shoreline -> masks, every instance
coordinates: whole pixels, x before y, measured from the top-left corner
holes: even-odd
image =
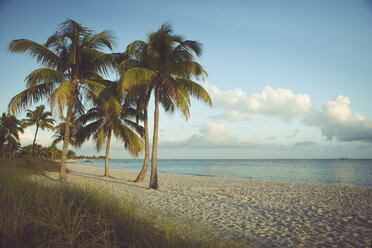
[[[234,177],[227,177],[210,175],[198,174],[175,173],[164,172],[158,172],[158,174],[177,175],[189,176],[204,177],[214,178],[229,179],[238,179],[247,180],[258,181],[269,182],[288,183],[305,184],[326,185],[353,187],[372,188],[372,186],[366,185],[359,185],[343,183],[329,183],[307,182],[302,182],[279,180],[274,180],[256,179],[252,178]],[[79,164],[82,162],[86,162],[84,161],[69,161],[71,162],[67,162],[67,164],[75,165],[92,167],[96,168],[100,168],[104,169],[104,166],[99,166],[84,164]],[[135,170],[119,168],[113,168],[109,166],[109,170],[113,169],[116,170],[120,170],[134,172],[139,173],[141,167],[138,168],[140,169]],[[152,168],[149,168],[147,173],[149,174],[151,169]]]
[[[205,223],[212,232],[221,233],[229,239],[244,240],[250,241],[254,239],[281,247],[309,247],[342,246],[367,247],[371,245],[370,236],[372,232],[372,188],[359,186],[269,181],[237,178],[221,178],[217,177],[159,173],[159,179],[160,191],[148,190],[149,172],[143,183],[133,183],[139,171],[116,169],[110,168],[110,178],[101,177],[104,171],[103,167],[98,167],[86,165],[68,164],[68,181],[74,184],[83,185],[90,185],[105,190],[116,197],[133,199],[145,207],[153,209],[166,216],[170,214],[176,217],[186,218],[197,223]],[[47,177],[58,179],[58,173],[48,173]]]

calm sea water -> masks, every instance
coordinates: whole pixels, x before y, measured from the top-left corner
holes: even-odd
[[[204,160],[186,159],[182,160],[164,159],[158,160],[158,172],[177,174],[183,174],[220,177],[239,178],[293,182],[320,183],[366,186],[372,187],[372,159],[353,159],[345,160],[333,159],[299,160],[295,159],[263,160]],[[114,168],[140,171],[143,163],[142,159],[111,159],[109,162],[109,167]],[[88,162],[77,162],[77,164],[82,164],[100,167],[104,167],[104,160],[92,160],[92,163]]]

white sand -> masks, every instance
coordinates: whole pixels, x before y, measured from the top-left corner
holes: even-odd
[[[280,247],[371,247],[372,227],[372,188],[368,187],[338,186],[333,185],[263,181],[254,180],[163,174],[158,174],[160,187],[158,191],[148,189],[149,176],[147,176],[144,183],[133,183],[138,172],[114,169],[110,169],[110,175],[116,177],[107,179],[99,176],[105,172],[103,168],[69,164],[68,169],[72,171],[67,177],[70,182],[84,185],[89,184],[99,188],[104,189],[118,197],[127,197],[135,199],[143,205],[158,210],[161,214],[170,212],[177,216],[182,216],[198,222],[205,222],[213,231],[221,233],[227,237],[241,240],[253,237],[273,244]],[[47,173],[52,178],[58,178],[58,173]]]

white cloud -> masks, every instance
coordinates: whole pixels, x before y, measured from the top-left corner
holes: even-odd
[[[255,121],[263,119],[261,118],[263,117],[257,114],[244,114],[240,112],[235,110],[233,110],[217,115],[212,115],[211,118],[215,120],[226,120],[234,122],[239,122],[247,120],[251,121]]]
[[[207,123],[205,127],[204,127],[200,130],[200,134],[196,135],[194,135],[190,138],[190,142],[199,143],[224,144],[231,143],[233,139],[228,134],[226,129],[224,125],[219,123]]]
[[[316,110],[308,94],[295,94],[289,89],[281,89],[283,88],[274,89],[269,86],[265,86],[261,93],[254,93],[248,96],[242,89],[235,89],[226,91],[222,91],[217,87],[204,82],[204,86],[210,94],[215,107],[223,109],[227,112],[220,115],[214,116],[211,118],[218,118],[231,121],[240,121],[251,120],[252,116],[256,119],[261,116],[267,116],[278,117],[283,121],[288,122],[297,117],[301,117],[306,125],[319,128],[323,134],[330,140],[336,138],[342,141],[358,141],[372,142],[372,121],[360,114],[356,113],[353,114],[350,108],[351,100],[346,96],[339,96],[334,100],[329,100],[323,105],[321,110]]]
[[[24,128],[24,133],[19,133],[20,141],[20,142],[22,146],[29,145],[33,143],[33,141],[35,133],[30,130],[32,129],[27,128],[25,130]],[[36,143],[45,146],[50,146],[52,142],[52,138],[51,135],[44,133],[39,132],[36,139]]]
[[[335,100],[330,100],[323,104],[321,111],[315,110],[312,113],[305,117],[304,123],[310,126],[315,126],[321,129],[322,133],[330,140],[336,138],[342,141],[361,141],[372,142],[372,121],[367,119],[362,115],[357,113],[353,114],[350,108],[351,101],[348,97],[339,95]]]
[[[295,95],[291,90],[282,88],[274,89],[269,86],[265,86],[262,92],[258,94],[254,93],[249,96],[241,89],[228,90],[224,92],[220,91],[218,87],[205,83],[204,86],[208,91],[210,93],[215,106],[221,108],[229,110],[230,116],[232,112],[237,118],[233,118],[233,120],[246,120],[243,115],[249,113],[259,114],[278,117],[282,120],[288,122],[292,119],[312,109],[313,105],[308,94],[301,94]]]
[[[249,148],[257,148],[268,145],[267,143],[254,141],[243,138],[233,136],[229,134],[225,126],[219,123],[209,122],[204,127],[200,129],[198,133],[191,136],[188,139],[181,141],[178,139],[168,140],[170,141],[159,142],[159,147],[166,148]]]

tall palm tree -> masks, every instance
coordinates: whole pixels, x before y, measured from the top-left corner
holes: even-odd
[[[60,115],[67,106],[65,134],[61,160],[61,169],[59,179],[61,181],[67,181],[66,168],[66,160],[69,143],[70,129],[70,122],[72,114],[75,110],[82,112],[84,108],[82,104],[82,100],[84,92],[89,90],[98,91],[102,89],[101,85],[92,79],[97,74],[107,74],[109,68],[116,65],[115,59],[112,54],[105,54],[100,50],[106,48],[112,50],[112,37],[111,32],[106,30],[97,34],[95,34],[89,29],[70,19],[60,24],[55,34],[49,37],[45,44],[40,44],[31,40],[21,39],[11,41],[9,45],[9,51],[14,52],[23,53],[27,52],[46,68],[38,68],[26,77],[26,83],[27,89],[14,97],[9,104],[9,110],[13,112],[18,112],[21,108],[25,108],[31,103],[39,101],[43,98],[48,97],[52,108],[57,104]]]
[[[4,150],[5,146],[16,146],[16,144],[20,142],[19,136],[19,132],[23,133],[22,122],[19,120],[14,116],[9,114],[3,113],[0,119],[0,155],[5,155]]]
[[[143,137],[143,130],[133,119],[137,115],[137,110],[133,108],[134,102],[127,93],[122,97],[117,92],[117,83],[106,80],[101,83],[107,87],[98,96],[91,94],[89,98],[94,107],[87,111],[85,115],[81,116],[80,120],[84,123],[89,123],[80,130],[80,136],[85,136],[88,140],[92,134],[98,152],[106,142],[105,167],[105,177],[109,177],[109,172],[108,165],[110,146],[112,135],[124,142],[124,146],[132,155],[137,156],[143,149],[143,142],[139,134]]]
[[[153,145],[152,150],[150,183],[149,187],[155,189],[159,188],[157,177],[157,152],[158,138],[159,116],[159,103],[161,103],[166,110],[172,110],[175,106],[188,116],[189,113],[190,95],[195,97],[207,103],[212,106],[211,100],[204,88],[192,80],[194,78],[202,78],[207,75],[205,71],[201,65],[195,61],[196,57],[201,55],[202,51],[200,43],[195,41],[187,40],[180,36],[174,34],[171,25],[167,24],[163,24],[158,31],[149,34],[146,41],[135,41],[130,44],[127,49],[129,58],[124,60],[119,66],[119,71],[122,75],[120,82],[119,90],[123,91],[125,88],[146,84],[154,91],[155,99]]]
[[[41,128],[41,130],[47,129],[53,131],[54,131],[54,129],[53,125],[55,121],[54,119],[50,118],[52,113],[48,111],[44,113],[45,107],[44,105],[39,105],[34,111],[28,110],[27,111],[27,118],[23,120],[23,126],[24,128],[29,126],[36,125],[36,129],[33,142],[32,157],[35,157],[35,151],[34,153],[36,139],[37,137],[38,129]]]

